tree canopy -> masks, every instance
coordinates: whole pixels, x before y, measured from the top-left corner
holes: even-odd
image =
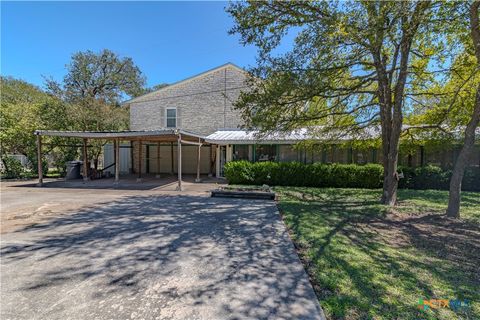
[[[243,92],[235,107],[241,111],[248,126],[267,130],[290,130],[300,127],[309,127],[313,134],[327,132],[341,135],[361,132],[363,128],[380,126],[385,175],[383,203],[394,204],[396,200],[398,151],[404,116],[417,107],[419,101],[430,98],[428,88],[442,81],[449,72],[449,61],[460,49],[459,30],[468,30],[468,21],[465,17],[466,7],[463,3],[451,3],[427,1],[401,1],[290,2],[264,2],[249,1],[231,3],[227,10],[236,21],[231,33],[240,34],[242,43],[254,45],[258,48],[257,66],[251,69],[250,91]],[[294,37],[293,48],[284,54],[278,54],[277,48],[287,36]]]
[[[98,53],[93,52],[89,50],[84,52],[78,52],[72,55],[71,61],[67,68],[67,72],[61,84],[51,80],[47,80],[47,86],[51,92],[62,96],[70,102],[82,102],[86,99],[92,99],[101,101],[112,104],[119,103],[120,100],[126,96],[134,97],[144,93],[145,79],[138,67],[134,64],[132,59],[128,57],[121,58],[115,53],[107,49],[105,49]]]

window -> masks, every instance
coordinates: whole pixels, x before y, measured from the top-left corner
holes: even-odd
[[[236,160],[249,160],[249,146],[247,145],[234,145],[233,148],[233,159]]]
[[[169,128],[176,128],[177,126],[177,112],[176,108],[167,108],[166,111],[166,127]]]
[[[276,146],[274,145],[258,145],[256,146],[255,155],[256,153],[255,161],[260,161],[258,162],[267,161],[276,161]]]

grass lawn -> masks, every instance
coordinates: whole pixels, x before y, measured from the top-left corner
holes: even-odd
[[[381,190],[351,189],[333,189],[278,187],[274,190],[280,194],[279,208],[313,283],[321,305],[329,319],[480,319],[480,193],[462,193],[462,220],[451,220],[441,216],[446,208],[448,192],[427,190],[399,190],[399,206],[391,211],[378,203],[381,194]],[[456,312],[447,308],[422,310],[418,307],[419,299],[436,299],[468,299],[471,306]]]

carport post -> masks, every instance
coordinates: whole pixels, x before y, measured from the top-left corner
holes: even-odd
[[[220,145],[216,145],[216,175],[215,175],[218,179],[220,176]]]
[[[171,155],[171,175],[175,174],[174,173],[174,149],[173,142],[171,142],[171,149],[170,147]]]
[[[182,134],[178,133],[177,152],[177,160],[178,170],[177,168],[178,176],[178,185],[176,189],[178,191],[182,191],[182,154],[181,139],[181,135]]]
[[[89,180],[88,173],[88,163],[87,146],[87,142],[88,142],[87,138],[84,138],[83,141],[83,179],[84,181],[88,181]]]
[[[37,151],[38,171],[38,182],[37,186],[42,187],[43,185],[43,175],[42,156],[42,146],[41,135],[39,134],[37,134]]]
[[[138,152],[139,168],[137,182],[141,182],[142,180],[142,142],[141,140],[137,141],[139,142]]]
[[[157,145],[157,171],[156,178],[160,178],[160,142],[158,142]]]
[[[199,144],[198,146],[197,163],[197,175],[195,181],[196,183],[201,182],[200,175],[200,169],[201,151],[201,141],[202,140],[198,139]]]
[[[115,152],[115,183],[118,183],[119,181],[120,163],[120,158],[119,154],[120,142],[119,140],[115,140],[114,142]]]

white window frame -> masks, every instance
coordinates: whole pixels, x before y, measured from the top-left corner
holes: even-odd
[[[165,128],[177,128],[178,124],[178,111],[176,107],[168,107],[166,108],[165,109]],[[168,110],[175,110],[175,126],[173,127],[169,127],[168,124],[168,118],[169,120],[168,114]]]

